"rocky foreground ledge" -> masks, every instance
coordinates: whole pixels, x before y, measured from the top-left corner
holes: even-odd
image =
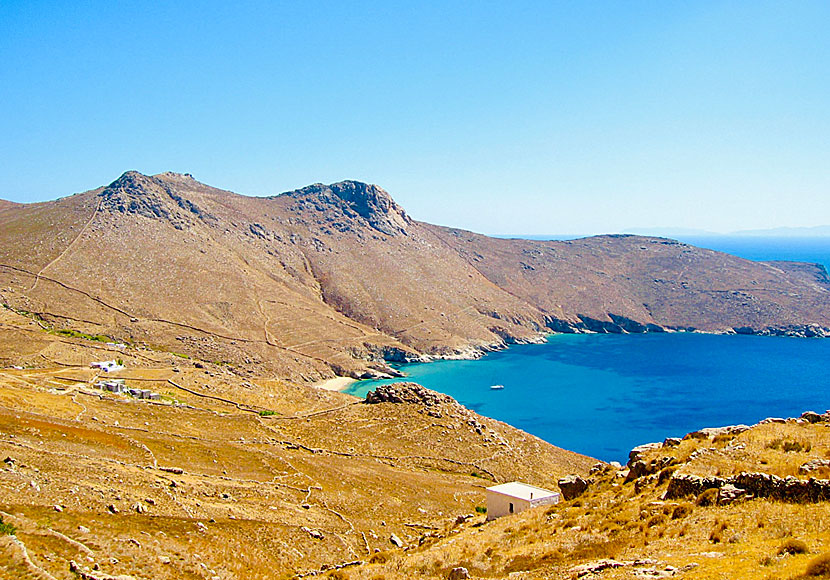
[[[715,463],[728,460],[744,459],[746,444],[735,439],[740,434],[767,425],[797,425],[824,424],[830,428],[830,410],[820,414],[809,410],[797,418],[768,418],[752,426],[740,425],[701,429],[689,433],[682,438],[667,438],[663,443],[648,443],[631,449],[627,465],[598,463],[592,470],[592,474],[608,473],[616,470],[616,475],[627,483],[633,481],[637,490],[669,480],[663,499],[669,500],[695,496],[699,498],[709,490],[717,490],[710,493],[709,501],[720,504],[756,498],[765,498],[794,503],[810,503],[830,501],[830,480],[813,477],[802,478],[791,475],[782,476],[766,472],[743,470],[730,476],[704,475],[679,471],[698,463]],[[830,459],[810,456],[797,467],[798,475],[807,476],[819,473],[830,473]],[[559,481],[567,499],[579,496],[587,490],[592,480],[572,477]],[[697,442],[709,441],[715,444],[727,442],[724,447],[698,447],[688,455],[678,452],[682,443],[689,440]],[[805,451],[798,440],[787,441],[782,439],[780,443],[796,460],[798,453]],[[774,442],[767,445],[767,449],[779,449]]]

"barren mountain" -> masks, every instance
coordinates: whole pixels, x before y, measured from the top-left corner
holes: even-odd
[[[676,329],[763,334],[820,334],[830,321],[830,279],[822,265],[790,262],[756,262],[666,239],[624,235],[600,236],[570,241],[501,240],[458,230],[431,226],[437,235],[496,285],[538,307],[544,313],[547,326],[556,330],[583,329],[602,332],[638,332]]]
[[[0,368],[0,523],[0,579],[285,578],[463,578],[462,566],[475,577],[540,578],[583,576],[711,578],[735,568],[748,578],[813,570],[805,551],[827,552],[823,523],[829,484],[811,477],[828,475],[827,415],[768,422],[748,430],[703,431],[635,454],[626,470],[600,463],[556,447],[416,385],[391,386],[368,402],[301,384],[340,374],[356,376],[396,372],[385,363],[430,355],[467,356],[514,341],[537,340],[547,331],[645,332],[677,329],[823,336],[830,333],[830,282],[823,268],[813,264],[757,263],[659,238],[605,236],[567,242],[501,240],[415,221],[379,187],[350,181],[309,187],[270,198],[251,198],[212,188],[187,175],[127,173],[108,186],[46,203],[0,205]],[[484,523],[484,486],[517,479],[564,492],[577,475],[590,480],[588,491],[559,505]],[[126,368],[110,374],[89,367],[91,360],[123,359]]]
[[[643,332],[669,329],[809,335],[824,334],[830,326],[830,283],[822,266],[786,263],[758,263],[664,239],[629,236],[604,236],[568,242],[502,240],[414,221],[381,187],[348,181],[327,186],[319,184],[270,198],[247,197],[203,185],[187,174],[165,173],[149,177],[130,171],[106,187],[45,203],[1,206],[0,215],[0,299],[11,307],[37,315],[47,324],[165,350],[297,380],[316,380],[336,374],[371,375],[390,371],[384,361],[414,359],[423,355],[466,356],[513,341],[537,340],[547,331]]]

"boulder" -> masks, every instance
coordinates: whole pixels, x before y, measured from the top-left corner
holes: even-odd
[[[628,464],[629,466],[634,462],[641,459],[642,455],[647,452],[653,450],[658,449],[662,447],[662,443],[648,443],[636,447],[631,450],[629,454],[629,459]]]
[[[404,403],[417,404],[425,406],[434,406],[442,404],[456,404],[456,402],[452,397],[433,391],[415,383],[406,382],[378,386],[375,391],[368,393],[365,400],[366,404],[389,403]]]
[[[405,546],[404,545],[403,541],[394,533],[390,535],[389,541],[394,545],[399,548],[403,548]]]
[[[688,433],[684,438],[689,439],[708,439],[724,435],[736,435],[748,430],[750,427],[746,425],[740,424],[730,426],[705,428]]]
[[[718,489],[717,504],[727,505],[739,500],[745,498],[747,494],[746,490],[735,486],[731,484],[725,484]]]
[[[802,414],[801,418],[811,423],[816,423],[820,422],[824,420],[824,416],[815,412],[811,411],[807,411]]]
[[[466,580],[470,578],[468,570],[464,567],[454,567],[450,572],[448,576],[448,580]]]
[[[654,474],[674,463],[677,460],[671,456],[663,456],[665,457],[656,458],[647,463],[641,459],[629,464],[629,469],[625,481],[629,482],[645,476]]]
[[[558,485],[561,491],[563,498],[568,501],[582,495],[587,489],[589,485],[588,481],[578,475],[568,475],[558,480]]]
[[[758,423],[759,425],[776,423],[774,424],[782,424],[786,423],[786,419],[782,418],[774,417],[769,417],[764,419]]]
[[[821,469],[826,467],[830,467],[830,459],[813,459],[800,466],[798,470],[800,474],[808,474],[813,471]]]
[[[311,529],[303,525],[300,529],[311,537],[315,539],[320,540],[324,539],[323,533],[318,530]]]

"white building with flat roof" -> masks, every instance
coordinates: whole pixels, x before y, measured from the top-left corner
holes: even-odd
[[[510,482],[486,488],[487,520],[492,520],[496,518],[514,513],[519,513],[527,509],[538,506],[555,504],[560,501],[560,493],[519,482]]]
[[[94,362],[90,364],[90,368],[97,368],[105,372],[114,372],[124,370],[124,366],[119,364],[114,359],[109,361]]]

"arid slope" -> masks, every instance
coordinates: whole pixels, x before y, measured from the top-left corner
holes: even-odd
[[[20,311],[33,312],[52,325],[229,364],[242,370],[308,382],[335,375],[369,376],[391,371],[384,362],[414,359],[424,355],[469,356],[515,341],[539,340],[546,331],[638,332],[671,329],[806,335],[824,335],[830,327],[830,283],[822,267],[808,264],[758,263],[664,239],[629,236],[603,236],[568,242],[542,242],[496,239],[414,221],[381,187],[348,181],[327,186],[319,184],[270,198],[247,197],[200,184],[189,175],[166,173],[150,177],[129,171],[107,187],[45,203],[8,206],[0,212],[0,301]]]
[[[456,518],[483,504],[483,486],[518,478],[549,486],[567,472],[586,473],[593,460],[555,447],[500,422],[481,417],[449,400],[433,404],[368,404],[344,394],[261,378],[247,379],[209,361],[189,361],[165,352],[108,345],[81,338],[50,334],[32,319],[0,308],[0,348],[10,356],[23,355],[27,344],[46,355],[40,369],[0,368],[0,521],[15,528],[16,540],[0,524],[0,578],[76,578],[69,568],[73,560],[99,579],[121,574],[148,579],[283,578],[369,557],[392,546],[391,535],[412,546],[426,533],[452,528]],[[149,389],[163,396],[159,402],[106,392],[94,387],[97,380],[120,378],[131,388]],[[86,361],[122,357],[128,368],[114,375],[99,376]]]

